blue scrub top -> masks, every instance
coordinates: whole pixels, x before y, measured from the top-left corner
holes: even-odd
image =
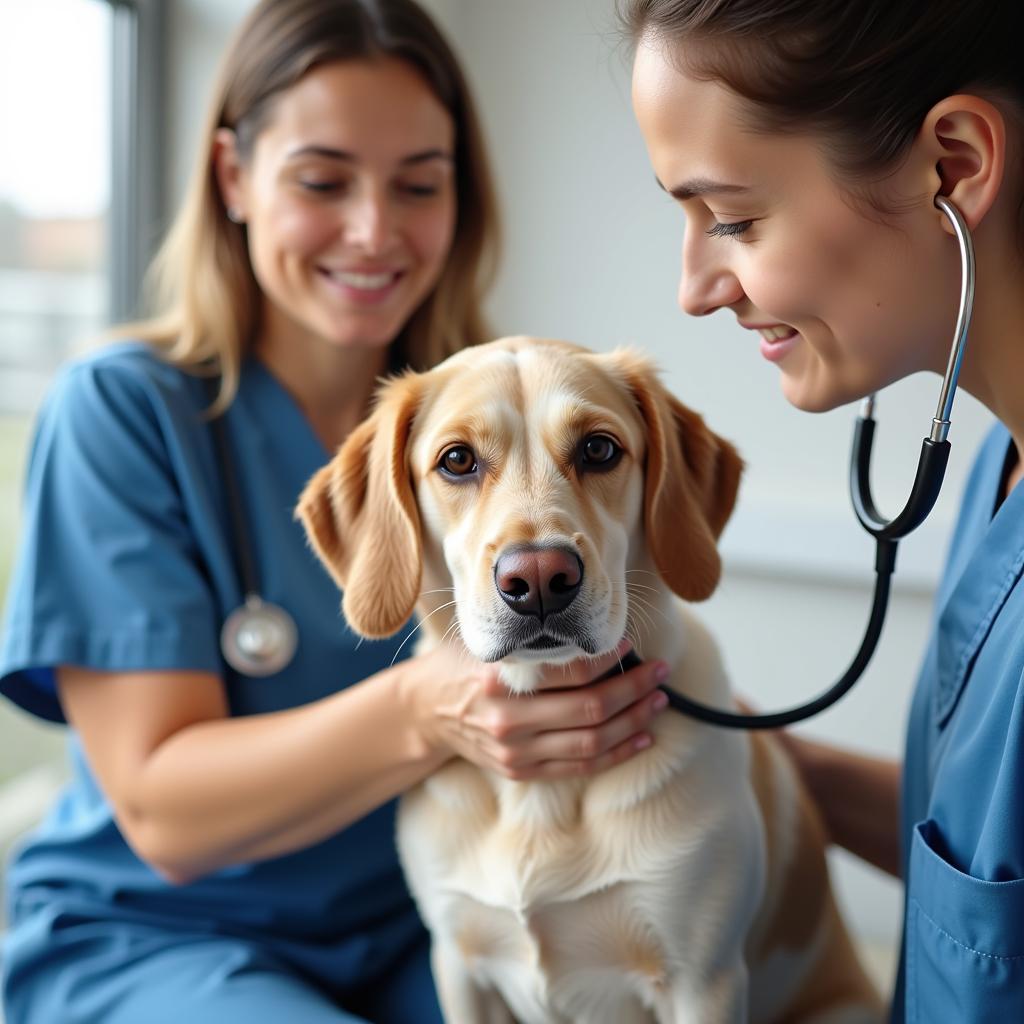
[[[988,1024],[995,1021],[1024,1022],[1024,640],[1024,487],[1018,486],[1000,505],[1000,495],[1013,444],[1005,427],[997,426],[984,443],[971,475],[936,604],[936,619],[909,717],[903,796],[904,875],[907,882],[903,951],[892,1021],[913,1024]]]
[[[276,675],[256,679],[238,675],[223,663],[217,642],[221,623],[243,598],[234,560],[227,500],[209,425],[199,415],[210,402],[204,382],[160,361],[145,345],[115,345],[64,369],[41,413],[29,463],[23,533],[8,599],[0,655],[0,691],[37,716],[63,722],[52,667],[64,663],[111,671],[170,669],[213,671],[224,679],[232,716],[276,711],[318,700],[389,666],[401,640],[360,643],[342,619],[337,587],[311,552],[292,512],[299,493],[329,455],[290,396],[262,364],[252,359],[244,363],[238,395],[225,418],[263,597],[288,609],[298,625],[299,647],[293,663]],[[128,848],[71,732],[72,781],[40,828],[23,843],[8,870],[9,969],[45,954],[47,932],[72,919],[143,922],[169,930],[269,937],[323,951],[328,946],[344,953],[331,969],[357,977],[420,928],[400,872],[393,839],[393,804],[388,804],[318,845],[279,858],[235,866],[180,888],[166,883]]]

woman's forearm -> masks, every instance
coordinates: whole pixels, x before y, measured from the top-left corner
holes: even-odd
[[[802,777],[815,800],[833,842],[890,874],[899,877],[901,873],[899,823],[901,767],[898,762],[869,757],[790,735],[785,736],[784,743],[796,761]]]
[[[189,725],[163,741],[148,757],[121,806],[126,834],[145,858],[172,881],[184,882],[228,865],[282,855],[321,841],[415,784],[439,767],[450,756],[428,748],[399,696],[402,674],[416,670],[406,663],[320,701],[291,710],[240,718],[222,718]]]

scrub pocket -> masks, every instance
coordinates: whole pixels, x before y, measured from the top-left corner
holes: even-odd
[[[1024,879],[994,882],[977,879],[960,871],[944,858],[941,834],[932,820],[919,823],[914,830],[910,860],[906,916],[906,1021],[910,1024],[989,1024],[996,1021],[1024,1021]]]

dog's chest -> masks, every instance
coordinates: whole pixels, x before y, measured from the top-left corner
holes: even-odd
[[[496,987],[521,1024],[560,1024],[583,1021],[594,1024],[646,1024],[654,1020],[649,1010],[669,985],[669,957],[646,909],[650,894],[634,883],[623,882],[570,901],[538,902],[519,911],[486,905],[467,895],[447,900],[441,929],[456,946],[468,973],[484,988]]]
[[[670,957],[663,937],[666,901],[678,906],[688,829],[668,790],[657,813],[663,825],[674,818],[674,826],[637,834],[632,813],[588,815],[580,784],[492,786],[478,770],[457,764],[402,800],[399,830],[405,868],[421,910],[434,936],[453,947],[481,987],[497,987],[523,1024],[559,1024],[564,1021],[629,1024],[651,1021],[650,1008],[667,985]]]

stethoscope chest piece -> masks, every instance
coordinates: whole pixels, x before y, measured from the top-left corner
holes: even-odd
[[[277,605],[263,601],[257,594],[249,593],[244,604],[229,614],[222,627],[220,640],[223,656],[229,665],[242,674],[255,677],[263,677],[277,673],[289,664],[295,655],[298,639],[296,626],[291,616]]]

